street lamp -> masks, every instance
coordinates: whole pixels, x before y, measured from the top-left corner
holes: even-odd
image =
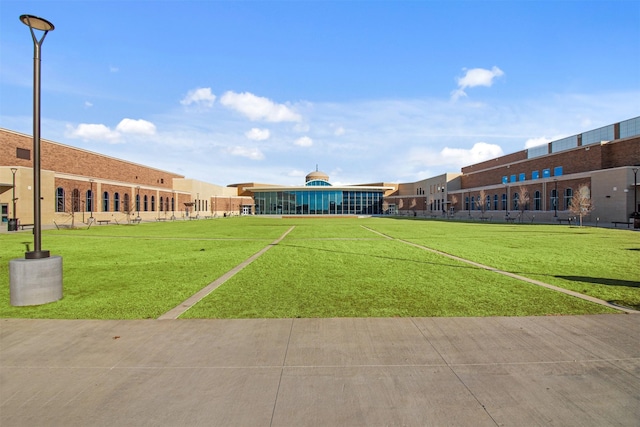
[[[17,170],[17,168],[11,168],[12,176],[12,210],[13,214],[12,215],[13,222],[17,227],[16,220],[16,202],[17,200],[15,196],[15,177]]]
[[[34,45],[34,83],[33,102],[34,106],[33,111],[33,135],[34,157],[33,171],[34,183],[34,251],[25,253],[25,257],[29,259],[49,258],[50,252],[41,250],[41,217],[40,146],[40,86],[41,80],[40,76],[41,66],[40,56],[42,43],[48,32],[54,29],[54,25],[45,19],[30,15],[21,15],[19,19],[30,28],[31,33]],[[33,29],[45,31],[40,40],[37,39]]]
[[[635,219],[638,215],[637,193],[637,174],[640,168],[636,167],[632,169],[632,170],[634,174],[634,217]]]
[[[554,217],[557,217],[557,212],[558,198],[557,183],[558,185],[557,179],[554,179],[555,186],[554,191],[554,196],[553,200],[554,206]]]
[[[94,218],[93,217],[93,208],[95,196],[94,197],[93,186],[94,179],[89,179],[91,188],[90,191],[91,191],[90,196],[91,196],[90,203],[90,215],[89,219],[91,223],[92,222]]]

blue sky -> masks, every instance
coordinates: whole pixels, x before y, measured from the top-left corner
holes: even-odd
[[[640,1],[74,1],[0,1],[0,127],[32,134],[33,43],[29,31],[17,18],[22,14],[41,16],[56,25],[44,41],[42,52],[42,137],[51,140],[181,174],[220,185],[249,181],[298,186],[316,165],[336,183],[411,182],[446,172],[459,172],[463,166],[640,115]]]

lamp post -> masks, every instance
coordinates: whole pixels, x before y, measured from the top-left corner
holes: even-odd
[[[557,183],[558,185],[557,179],[554,179],[555,188],[554,189],[554,196],[553,200],[554,206],[554,217],[557,217],[557,206],[558,198]]]
[[[89,221],[92,222],[94,218],[93,217],[93,208],[95,196],[94,197],[93,186],[94,179],[89,179],[91,188],[90,191],[91,198],[90,201],[90,214]]]
[[[638,214],[637,193],[637,174],[640,168],[636,167],[635,166],[632,170],[634,174],[634,219],[637,218]]]
[[[25,253],[25,257],[28,259],[49,258],[50,252],[41,250],[41,209],[40,138],[40,97],[41,46],[48,32],[54,29],[54,25],[45,19],[30,15],[21,15],[19,19],[30,28],[31,33],[34,45],[34,68],[33,117],[33,135],[34,157],[33,169],[34,193],[34,251]],[[45,31],[40,40],[37,39],[33,29]]]
[[[12,218],[15,225],[16,217],[16,202],[17,200],[15,196],[15,177],[17,170],[17,168],[11,168],[12,176],[12,213]]]

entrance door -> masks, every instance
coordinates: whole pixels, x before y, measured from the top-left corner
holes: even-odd
[[[251,213],[251,206],[243,205],[242,208],[242,215],[250,215]]]

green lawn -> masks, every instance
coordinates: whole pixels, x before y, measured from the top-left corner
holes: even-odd
[[[416,316],[504,316],[606,313],[611,309],[443,257],[407,244],[405,240],[630,307],[640,307],[640,234],[631,231],[530,225],[478,224],[455,222],[402,220],[386,218],[348,219],[282,219],[249,217],[118,226],[101,226],[80,230],[44,230],[43,248],[63,257],[64,297],[61,301],[36,307],[12,307],[9,303],[8,260],[24,257],[24,241],[33,240],[30,233],[0,234],[0,317],[120,319],[155,318],[174,307],[230,269],[268,245],[294,225],[294,230],[282,241],[183,315],[190,318],[359,317]]]

